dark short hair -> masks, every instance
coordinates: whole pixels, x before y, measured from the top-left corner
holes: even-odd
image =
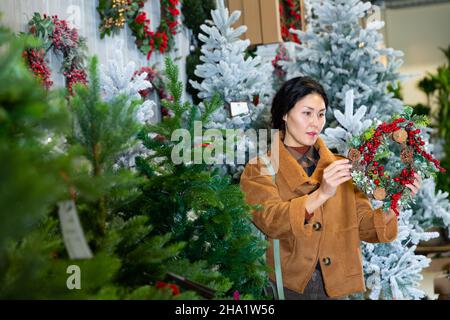
[[[325,107],[328,108],[328,99],[324,89],[320,83],[312,78],[304,76],[305,77],[299,77],[293,78],[285,82],[275,95],[272,102],[271,114],[272,116],[272,126],[274,129],[285,130],[285,123],[283,119],[284,115],[288,113],[295,105],[301,99],[311,93],[317,93],[322,97],[325,103]]]

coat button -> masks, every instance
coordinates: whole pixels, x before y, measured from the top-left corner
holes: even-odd
[[[324,264],[328,266],[329,265],[331,264],[331,259],[328,257],[324,257],[326,258],[322,258],[324,259],[322,260]]]
[[[321,229],[321,223],[319,222],[317,222],[313,224],[313,228],[316,232],[317,231]]]

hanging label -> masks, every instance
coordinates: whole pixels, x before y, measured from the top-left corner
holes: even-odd
[[[232,117],[243,114],[247,114],[249,113],[249,109],[247,103],[248,102],[231,102],[230,107],[230,112]]]
[[[58,213],[60,220],[61,228],[66,249],[71,260],[72,259],[85,259],[92,258],[92,253],[88,245],[76,211],[76,206],[72,199],[67,201],[59,202],[58,205],[59,208]]]

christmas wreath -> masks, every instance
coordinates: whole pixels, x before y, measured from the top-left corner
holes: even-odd
[[[414,173],[419,174],[421,178],[428,178],[435,175],[438,171],[445,172],[438,161],[425,151],[425,142],[420,135],[421,129],[417,128],[427,126],[429,122],[428,117],[421,115],[413,115],[412,107],[406,107],[403,113],[393,115],[389,122],[384,122],[378,125],[371,126],[360,135],[351,137],[348,157],[352,162],[352,177],[357,187],[371,198],[382,201],[384,211],[391,209],[398,215],[398,207],[407,207],[412,200],[410,190],[405,185],[414,183]]]
[[[85,39],[79,36],[77,30],[68,26],[67,21],[58,19],[57,15],[49,17],[45,13],[42,17],[39,13],[34,13],[33,17],[28,24],[29,28],[29,33],[41,39],[42,43],[38,48],[29,48],[24,51],[23,55],[32,71],[47,89],[51,87],[53,83],[50,79],[51,72],[45,60],[45,55],[52,49],[57,54],[62,55],[63,60],[61,70],[66,79],[66,86],[71,94],[72,92],[72,85],[78,82],[86,84],[86,74],[84,64],[86,57],[85,52],[86,50]]]
[[[97,8],[101,19],[100,28],[101,39],[105,36],[117,33],[127,23],[136,39],[135,42],[140,51],[147,55],[148,60],[155,49],[162,53],[164,53],[172,48],[174,43],[174,36],[177,32],[178,18],[180,12],[178,8],[179,0],[160,0],[161,14],[161,21],[156,31],[150,31],[150,20],[143,8],[145,1],[141,0],[99,0],[99,4]]]
[[[293,41],[297,43],[301,43],[297,35],[298,34],[293,34],[289,32],[289,29],[302,30],[302,21],[300,11],[301,13],[301,5],[300,0],[282,0],[279,5],[279,9],[281,22],[281,34],[284,41]]]

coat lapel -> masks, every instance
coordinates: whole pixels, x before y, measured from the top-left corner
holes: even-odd
[[[303,168],[289,152],[283,143],[282,135],[278,134],[278,138],[274,139],[275,143],[278,143],[278,152],[279,156],[278,159],[273,159],[277,152],[272,152],[271,156],[272,160],[279,163],[279,172],[285,179],[291,191],[297,193],[301,192],[304,193],[308,193],[314,190],[319,186],[324,169],[330,164],[337,159],[333,153],[328,148],[319,136],[314,146],[318,150],[320,158],[314,171],[310,177],[307,174]],[[277,148],[272,148],[272,150],[277,150]]]

